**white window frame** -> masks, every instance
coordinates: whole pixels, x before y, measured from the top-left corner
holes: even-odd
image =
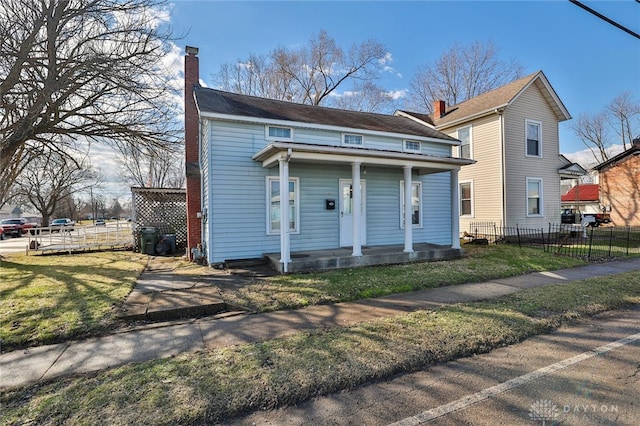
[[[359,134],[351,133],[342,133],[342,145],[347,146],[364,146],[364,139],[363,135]],[[351,143],[346,142],[346,139],[350,136],[354,136],[359,137],[361,142],[359,144]]]
[[[457,146],[457,157],[460,158],[464,158],[473,159],[473,137],[472,133],[473,133],[471,124],[467,126],[461,127],[456,130],[456,137],[459,141],[460,140],[459,133],[463,130],[468,129],[469,133],[469,157],[462,157],[462,145]]]
[[[544,217],[544,202],[543,179],[535,177],[527,177],[526,180],[526,199],[525,197],[526,215],[528,217]],[[529,201],[531,197],[529,195],[529,182],[538,182],[538,191],[539,213],[533,214],[529,213]]]
[[[412,224],[413,228],[423,228],[423,211],[422,204],[423,199],[422,190],[422,181],[412,181],[412,187],[417,185],[418,189],[418,204],[419,214],[418,218],[419,220],[417,224]],[[404,230],[404,180],[401,180],[399,185],[400,189],[400,228]],[[412,192],[413,194],[413,187]],[[413,213],[412,216],[413,219]]]
[[[535,120],[525,119],[525,138],[524,136],[525,142],[525,156],[533,158],[543,158],[543,149],[542,122]],[[528,145],[528,129],[530,124],[537,125],[538,129],[538,148],[539,154],[537,155],[529,154]]]
[[[267,235],[280,235],[280,229],[272,229],[271,214],[271,192],[272,182],[280,182],[279,176],[266,176],[266,231]],[[295,234],[300,234],[300,194],[299,177],[290,177],[289,182],[294,184],[294,202],[295,216],[294,228],[290,230],[290,233]]]
[[[473,180],[459,181],[459,213],[460,217],[465,217],[470,218],[474,217],[474,189]],[[462,196],[462,185],[470,185],[470,214],[463,214],[462,203],[463,199]]]
[[[421,142],[413,140],[404,140],[403,143],[403,150],[404,152],[413,153],[421,153]],[[408,147],[408,144],[417,144],[419,148],[412,148]]]
[[[266,140],[292,141],[294,139],[293,134],[294,136],[294,130],[292,127],[282,126],[274,126],[269,125],[265,126],[265,136]],[[270,129],[285,129],[289,130],[291,136],[287,137],[271,136],[270,133]]]

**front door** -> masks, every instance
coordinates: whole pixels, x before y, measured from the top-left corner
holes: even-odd
[[[339,203],[340,213],[340,247],[349,247],[353,245],[353,192],[352,181],[349,179],[340,179],[340,199]],[[360,240],[362,245],[366,245],[366,190],[365,181],[361,180],[361,221]]]

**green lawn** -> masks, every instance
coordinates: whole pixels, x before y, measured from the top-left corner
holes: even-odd
[[[123,302],[134,286],[147,261],[147,256],[131,252],[119,251],[115,252],[96,252],[83,254],[38,256],[12,255],[3,258],[1,265],[0,299],[2,303],[0,314],[0,336],[3,352],[21,347],[48,344],[98,334],[116,326],[116,308]]]
[[[2,280],[0,284],[0,295],[4,308],[0,313],[0,336],[3,352],[29,346],[48,344],[98,334],[122,325],[115,317],[117,308],[129,294],[146,263],[148,256],[131,252],[117,251],[67,255],[43,256],[10,255],[2,261]],[[227,303],[260,312],[297,308],[310,305],[340,302],[441,286],[481,281],[539,271],[552,270],[584,264],[582,260],[550,254],[538,249],[513,247],[504,245],[468,246],[464,257],[455,260],[380,267],[372,267],[338,270],[320,273],[280,276],[254,280],[240,286],[219,285],[220,292]],[[210,274],[211,269],[184,262],[177,259],[167,258],[168,267],[174,267],[176,273],[198,276]]]
[[[67,378],[6,393],[2,398],[3,424],[81,424],[178,424],[183,425],[216,423],[248,411],[298,403],[312,396],[354,387],[373,380],[387,378],[395,374],[413,371],[455,358],[486,352],[496,347],[517,342],[533,335],[548,332],[565,321],[640,302],[640,271],[523,291],[514,295],[490,301],[456,305],[432,311],[421,311],[364,323],[352,327],[321,330],[254,344],[186,354],[169,359],[157,360],[73,378]]]
[[[241,288],[218,286],[225,302],[259,312],[297,308],[305,306],[355,300],[449,285],[477,282],[540,271],[561,269],[585,264],[585,260],[555,255],[536,248],[520,248],[504,245],[476,246],[465,246],[465,256],[459,259],[444,261],[337,270],[319,273],[292,275],[272,277],[266,280],[258,280]]]

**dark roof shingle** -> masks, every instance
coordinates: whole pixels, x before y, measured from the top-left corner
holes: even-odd
[[[471,118],[483,113],[492,111],[498,108],[508,106],[524,89],[537,80],[540,84],[539,87],[546,87],[545,93],[546,97],[560,121],[571,117],[568,113],[546,79],[542,71],[539,71],[519,79],[493,90],[484,93],[463,102],[451,106],[447,106],[445,115],[442,117],[436,117],[432,114],[423,114],[406,111],[404,112],[415,117],[438,128],[444,128],[450,123],[454,123],[460,120]]]
[[[334,126],[356,130],[363,130],[402,134],[406,135],[440,139],[448,141],[457,141],[449,136],[432,128],[421,124],[409,118],[400,116],[360,112],[308,105],[232,93],[209,88],[195,87],[194,91],[197,105],[201,112],[218,114],[237,117],[248,117],[269,120],[289,121],[293,123],[303,123]]]

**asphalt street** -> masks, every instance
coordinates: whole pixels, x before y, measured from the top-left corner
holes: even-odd
[[[451,362],[411,374],[314,399],[300,405],[266,412],[258,412],[234,421],[232,425],[385,425],[404,426],[425,424],[442,425],[531,425],[535,424],[592,425],[640,425],[640,305],[632,309],[609,312],[569,326],[564,326],[552,334],[538,336],[512,346],[500,348],[489,353]]]

